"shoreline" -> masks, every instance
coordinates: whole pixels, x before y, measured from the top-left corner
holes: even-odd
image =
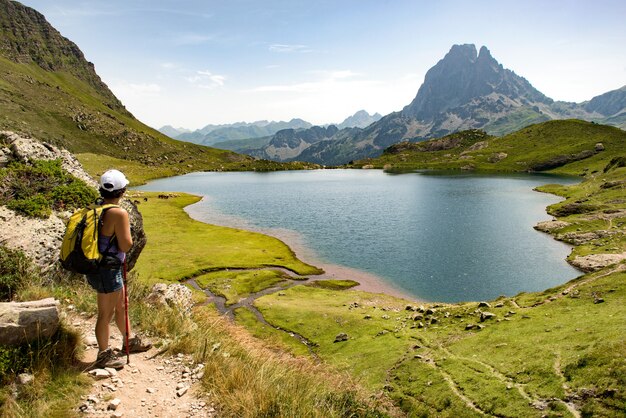
[[[259,228],[251,224],[244,219],[222,214],[210,208],[210,205],[200,205],[201,202],[208,200],[207,196],[201,196],[201,200],[183,209],[191,218],[200,222],[255,232],[270,236],[283,242],[296,256],[301,261],[324,270],[322,275],[314,275],[315,279],[354,280],[360,284],[350,289],[373,293],[380,293],[414,302],[427,302],[392,285],[381,277],[371,273],[353,268],[322,261],[312,248],[306,245],[302,236],[296,231],[285,229]]]

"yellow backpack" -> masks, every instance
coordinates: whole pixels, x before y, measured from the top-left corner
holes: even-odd
[[[100,205],[94,204],[85,208],[75,211],[70,218],[67,224],[61,248],[60,259],[61,265],[67,270],[82,274],[87,274],[97,271],[100,267],[103,260],[104,256],[99,250],[98,243],[99,232],[102,226],[102,219],[105,211],[119,205],[109,204]],[[112,246],[113,236],[106,251]]]

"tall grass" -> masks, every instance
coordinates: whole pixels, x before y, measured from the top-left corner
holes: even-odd
[[[394,416],[393,409],[384,398],[369,394],[346,374],[340,374],[308,358],[292,356],[279,347],[270,345],[253,337],[243,328],[227,321],[209,307],[197,307],[190,318],[169,307],[156,308],[140,303],[148,290],[142,283],[133,283],[130,291],[137,303],[132,311],[133,315],[144,328],[167,339],[163,350],[173,354],[182,352],[192,355],[195,362],[205,364],[202,385],[218,408],[221,417],[378,417]]]

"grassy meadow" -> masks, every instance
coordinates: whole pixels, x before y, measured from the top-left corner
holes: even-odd
[[[455,133],[441,138],[423,142],[403,142],[389,147],[380,157],[356,161],[351,167],[359,168],[364,167],[379,168],[391,171],[399,171],[421,169],[457,169],[480,171],[518,172],[539,171],[582,176],[602,171],[609,161],[626,157],[626,132],[615,127],[577,120],[555,120],[532,125],[502,137],[491,136],[480,130],[471,130]],[[596,144],[603,145],[596,149]]]
[[[268,287],[281,286],[281,290],[255,299],[254,306],[268,323],[262,323],[246,306],[235,310],[236,322],[257,338],[292,355],[316,359],[339,374],[349,374],[366,391],[392,401],[401,416],[475,416],[482,415],[519,417],[546,416],[622,416],[626,408],[626,299],[626,269],[623,263],[583,275],[556,288],[489,301],[454,304],[420,304],[385,295],[349,290],[350,282],[299,284],[280,272],[255,269],[278,265],[302,275],[314,274],[315,268],[302,264],[280,241],[257,234],[208,225],[190,220],[182,209],[198,199],[184,194],[162,201],[149,194],[141,194],[150,198],[140,205],[150,243],[136,266],[141,281],[171,281],[194,276],[198,284],[225,298],[228,305]],[[538,189],[567,198],[546,209],[561,221],[551,234],[575,245],[571,256],[626,252],[626,202],[624,191],[626,167],[598,167],[597,173],[580,184],[569,186],[547,185]],[[296,332],[309,342],[309,348],[291,335]],[[336,341],[341,333],[346,335],[342,341]]]

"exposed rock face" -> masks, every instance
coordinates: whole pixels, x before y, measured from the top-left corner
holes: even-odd
[[[57,264],[61,244],[65,229],[65,223],[71,214],[70,212],[56,212],[46,219],[38,219],[28,218],[14,212],[6,207],[0,206],[0,243],[10,248],[21,250],[39,266],[44,272],[49,271]],[[13,160],[27,163],[37,160],[49,160],[60,159],[64,170],[97,189],[97,182],[91,178],[72,154],[49,144],[40,142],[32,138],[23,137],[11,132],[0,132],[0,137],[10,145],[10,151],[6,156],[9,161]],[[131,229],[134,245],[127,255],[127,262],[129,270],[133,268],[147,241],[143,226],[143,220],[135,205],[129,199],[124,199],[121,205],[128,211],[131,225]]]
[[[599,270],[610,265],[615,264],[621,262],[626,259],[626,253],[622,253],[620,254],[599,254],[584,256],[579,256],[573,259],[570,263],[574,266],[585,272],[591,272]]]
[[[10,154],[6,155],[9,160],[14,160],[27,163],[36,160],[53,160],[57,159],[61,160],[63,169],[75,177],[79,178],[89,185],[96,188],[98,183],[84,170],[82,166],[70,152],[66,150],[60,149],[52,145],[30,138],[21,136],[13,132],[7,131],[0,131],[0,138],[8,142],[10,149]]]
[[[185,314],[189,314],[193,305],[191,290],[182,284],[172,284],[168,285],[161,283],[154,285],[152,290],[147,299],[150,303],[160,306],[164,306],[175,307]]]
[[[589,112],[596,112],[606,116],[617,116],[626,112],[626,85],[620,88],[595,97],[585,104],[584,109]]]
[[[476,46],[471,45],[454,45],[445,57],[427,72],[424,81],[412,103],[403,109],[403,115],[423,121],[433,121],[442,114],[449,112],[461,114],[461,108],[477,100],[483,101],[482,105],[490,103],[494,110],[504,110],[509,102],[524,99],[532,103],[536,102],[550,104],[552,101],[533,87],[525,79],[506,69],[493,58],[487,48],[483,46],[477,56]]]
[[[49,338],[55,333],[59,326],[59,302],[51,298],[29,302],[18,302],[0,303],[0,345],[16,345],[32,341],[39,338]]]

